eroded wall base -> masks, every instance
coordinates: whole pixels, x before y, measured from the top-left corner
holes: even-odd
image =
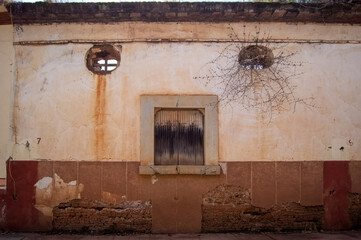
[[[361,194],[357,193],[349,193],[348,197],[350,201],[350,207],[348,212],[351,222],[352,227],[360,229],[361,227]]]
[[[53,230],[59,232],[70,232],[93,233],[150,233],[152,228],[151,207],[151,203],[149,202],[134,201],[130,202],[129,201],[118,204],[107,204],[103,202],[84,199],[76,199],[69,202],[60,204],[53,209]]]
[[[203,232],[308,230],[361,228],[361,204],[360,195],[361,161],[343,162],[235,162],[221,163],[221,174],[215,176],[193,175],[139,175],[140,162],[37,161],[12,161],[6,165],[11,167],[11,178],[8,171],[6,192],[2,192],[0,228],[15,231],[92,231],[172,233],[192,233]]]
[[[303,206],[298,203],[292,202],[277,204],[268,209],[252,205],[249,191],[236,186],[226,185],[221,185],[203,196],[202,213],[202,232],[223,232],[246,231],[248,232],[271,231],[309,230],[314,231],[322,228],[322,222],[324,210],[322,205],[314,206]]]

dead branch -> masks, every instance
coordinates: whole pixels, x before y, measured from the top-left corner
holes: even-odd
[[[232,104],[236,104],[247,110],[254,109],[258,110],[263,114],[268,116],[271,122],[273,114],[292,109],[295,111],[296,105],[303,104],[310,108],[314,107],[312,103],[312,98],[301,98],[296,95],[296,85],[293,80],[300,75],[298,68],[303,65],[290,59],[296,54],[293,52],[287,52],[286,44],[270,44],[270,33],[262,33],[259,28],[254,35],[245,32],[245,25],[242,39],[241,39],[231,26],[228,27],[231,32],[230,36],[232,43],[228,45],[220,51],[218,56],[209,62],[209,72],[204,76],[197,77],[205,80],[205,84],[211,84],[219,93],[219,104],[227,105]]]

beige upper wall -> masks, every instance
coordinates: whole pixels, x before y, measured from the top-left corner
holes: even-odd
[[[11,102],[12,96],[11,98],[13,71],[12,69],[13,65],[13,59],[14,55],[13,44],[13,27],[10,25],[0,25],[0,63],[1,61],[0,70],[0,112],[0,178],[4,178],[6,175],[6,161],[11,154],[11,115],[10,109],[12,105]]]
[[[122,23],[104,24],[74,24],[29,25],[18,27],[15,36],[15,42],[44,41],[72,41],[76,42],[91,41],[148,41],[152,40],[157,41],[163,39],[178,41],[226,41],[235,40],[235,37],[230,38],[229,35],[234,31],[242,40],[244,31],[248,37],[248,32],[253,37],[259,29],[262,35],[272,40],[293,41],[355,41],[359,42],[361,38],[361,26],[357,25],[342,24],[292,23],[225,23],[199,23],[193,22],[175,23],[177,22],[163,23],[127,22]]]
[[[195,78],[205,73],[210,66],[208,63],[218,55],[229,43],[184,42],[180,43],[151,43],[146,41],[122,43],[121,66],[106,78],[106,85],[99,89],[101,78],[93,75],[85,66],[85,54],[92,44],[70,44],[16,45],[17,76],[15,98],[16,143],[14,149],[14,159],[91,160],[140,161],[140,94],[220,94],[219,90]],[[350,160],[361,159],[360,137],[361,133],[361,97],[359,93],[361,87],[359,61],[361,54],[361,44],[352,44],[290,43],[281,48],[296,53],[292,60],[304,63],[297,71],[304,73],[293,80],[297,87],[296,93],[301,97],[314,97],[316,108],[311,110],[301,105],[297,107],[296,112],[289,110],[276,115],[271,123],[255,111],[246,111],[236,105],[219,108],[219,155],[221,161],[238,161],[279,160],[283,161],[310,160]],[[161,38],[172,37],[188,39],[184,34],[201,38],[220,38],[227,39],[226,25],[220,25],[215,29],[213,24],[187,23],[182,24],[140,23],[123,23],[118,25],[85,25],[69,24],[45,26],[22,26],[22,30],[16,33],[16,42],[70,39],[74,42],[79,41],[123,39]],[[270,35],[277,39],[342,40],[359,40],[361,33],[359,26],[286,24],[246,24],[251,28],[270,29]],[[102,103],[105,114],[101,123],[97,122],[96,105],[100,96],[104,96]],[[243,29],[244,23],[239,23],[233,29]],[[193,33],[183,30],[193,28]],[[103,149],[99,152],[99,140]],[[103,132],[102,136],[98,136],[97,132]]]

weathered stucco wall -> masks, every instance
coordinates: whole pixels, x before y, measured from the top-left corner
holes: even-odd
[[[193,175],[142,175],[138,174],[139,162],[85,161],[10,161],[13,179],[8,176],[6,193],[3,198],[5,203],[0,224],[4,229],[23,231],[82,231],[106,231],[143,230],[137,227],[140,220],[148,230],[150,220],[152,233],[181,233],[217,231],[255,231],[266,230],[273,231],[288,230],[345,229],[360,227],[360,204],[359,199],[361,192],[361,161],[330,161],[326,162],[316,161],[284,162],[223,162],[221,174],[215,176]],[[137,214],[129,216],[121,221],[115,217],[123,217],[130,209],[122,207],[123,203],[135,203],[151,201],[151,221],[148,214],[145,218]],[[107,219],[114,219],[113,230]],[[134,220],[133,230],[127,225]],[[142,222],[146,217],[148,224]],[[71,224],[64,224],[67,220]],[[70,200],[79,198],[82,200]]]
[[[360,120],[361,114],[360,77],[359,60],[361,56],[360,26],[332,24],[239,23],[230,25],[221,23],[152,23],[125,22],[117,24],[80,24],[16,25],[14,52],[16,64],[14,78],[14,106],[5,111],[13,111],[13,161],[8,161],[7,190],[2,192],[0,226],[6,229],[24,231],[132,231],[166,233],[233,231],[343,229],[359,227],[361,180]],[[256,109],[246,110],[236,104],[218,106],[220,174],[211,176],[199,175],[140,175],[141,95],[220,95],[222,90],[211,84],[206,85],[203,79],[217,63],[211,62],[230,44],[243,44],[229,37],[234,31],[240,36],[250,33],[250,40],[259,30],[261,38],[264,34],[276,54],[282,51],[293,53],[290,63],[302,63],[291,82],[298,86],[293,92],[300,98],[313,98],[314,108],[298,105],[273,115],[272,121]],[[94,44],[103,42],[121,44],[121,62],[119,67],[109,75],[95,75],[86,68],[86,53]],[[7,95],[10,107],[11,95]],[[133,217],[121,219],[125,215]],[[108,222],[114,218],[116,223]]]
[[[1,75],[0,84],[0,126],[0,178],[5,178],[6,174],[6,167],[5,162],[11,154],[11,150],[12,146],[11,141],[11,124],[12,92],[13,66],[14,53],[13,44],[13,29],[12,25],[0,25],[0,63],[1,61],[0,70]]]
[[[16,128],[14,159],[91,160],[140,161],[140,94],[220,94],[220,90],[208,85],[197,77],[207,74],[211,62],[229,43],[207,42],[213,39],[229,40],[228,34],[232,33],[226,24],[160,23],[123,23],[116,25],[61,24],[49,26],[37,25],[23,26],[15,32],[17,69],[14,117]],[[269,23],[264,24],[240,23],[231,25],[238,35],[242,35],[244,27],[253,37],[257,30],[270,36],[270,40],[278,42],[284,40],[289,44],[275,43],[271,46],[282,47],[274,51],[284,51],[295,53],[291,61],[304,63],[297,71],[302,74],[291,80],[298,86],[295,91],[302,98],[314,97],[315,108],[309,109],[301,105],[276,115],[271,123],[256,111],[247,111],[236,105],[219,108],[219,149],[220,161],[292,161],[315,160],[357,160],[361,158],[360,137],[361,97],[358,93],[361,87],[359,64],[361,45],[356,43],[360,37],[359,26],[334,25]],[[91,40],[111,41],[115,39],[122,41],[121,66],[106,77],[106,85],[102,86],[98,84],[102,77],[95,76],[85,67],[85,54],[92,45]],[[104,106],[105,116],[100,124],[96,109],[99,102]],[[163,38],[177,40],[182,42],[164,42]],[[71,42],[57,45],[58,40]],[[97,100],[100,93],[105,98],[101,101]],[[323,44],[320,39],[328,40]]]

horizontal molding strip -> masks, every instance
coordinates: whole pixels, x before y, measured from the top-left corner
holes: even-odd
[[[253,43],[253,41],[241,41],[237,40],[235,41],[231,40],[203,39],[123,39],[119,40],[52,40],[46,41],[48,40],[42,41],[16,41],[12,44],[17,45],[53,45],[76,44],[93,44],[106,43],[110,44],[133,43],[179,43],[186,42],[215,43]],[[361,44],[361,40],[301,40],[303,39],[296,40],[292,40],[284,39],[286,40],[275,39],[264,41],[264,43],[274,43],[278,44],[287,43],[310,44],[320,44],[318,43],[327,44]],[[259,41],[258,43],[263,43]]]

